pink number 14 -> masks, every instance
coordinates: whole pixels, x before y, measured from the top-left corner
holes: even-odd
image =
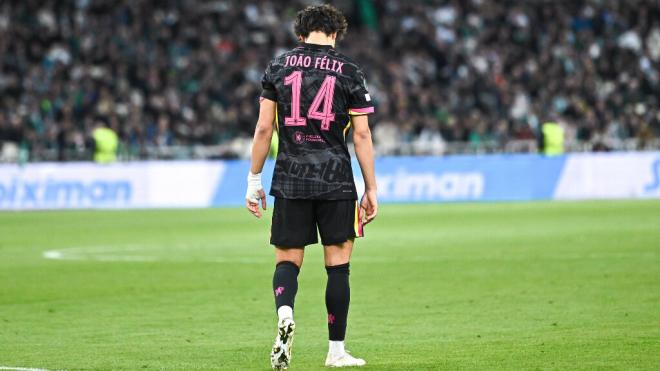
[[[321,130],[329,130],[331,122],[335,120],[335,115],[332,111],[332,106],[336,77],[328,75],[325,78],[310,107],[307,113],[307,118],[321,121]],[[285,126],[306,126],[306,119],[300,116],[300,96],[302,81],[302,71],[294,71],[284,79],[284,85],[292,85],[292,96],[291,117],[285,117]],[[322,112],[318,110],[323,102]]]

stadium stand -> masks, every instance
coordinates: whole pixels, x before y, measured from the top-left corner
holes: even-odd
[[[346,13],[353,31],[338,47],[363,65],[378,110],[372,121],[379,154],[427,154],[501,152],[534,152],[540,126],[547,121],[559,121],[566,131],[566,146],[570,151],[643,149],[660,148],[658,137],[660,130],[660,3],[656,1],[455,1],[427,1],[423,2],[348,0],[333,2]],[[55,1],[4,1],[0,7],[0,144],[0,160],[90,160],[91,136],[95,121],[101,116],[119,134],[121,159],[159,158],[226,158],[246,156],[256,118],[260,79],[266,63],[278,52],[296,43],[289,26],[294,13],[305,1],[171,1],[89,0]]]

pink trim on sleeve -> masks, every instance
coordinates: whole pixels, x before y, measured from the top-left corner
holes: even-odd
[[[374,107],[372,106],[373,107],[355,108],[349,108],[349,114],[364,114],[373,113],[374,111]]]

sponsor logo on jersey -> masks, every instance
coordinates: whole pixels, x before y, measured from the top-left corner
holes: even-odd
[[[298,144],[301,144],[306,142],[310,142],[325,143],[325,141],[320,135],[310,134],[305,134],[299,131],[297,131],[293,133],[293,141]]]

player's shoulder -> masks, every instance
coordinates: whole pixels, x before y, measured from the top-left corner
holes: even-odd
[[[293,53],[295,49],[292,49],[278,54],[274,57],[271,60],[268,65],[269,68],[277,67],[281,67],[285,64],[287,56],[289,56]]]
[[[340,59],[346,63],[351,64],[356,66],[360,65],[352,58],[340,51],[335,48],[331,48],[333,49],[329,49],[329,53],[333,56],[338,59]]]
[[[360,64],[354,59],[339,51],[333,48],[328,51],[329,55],[333,58],[337,59],[343,63],[342,67],[343,75],[350,78],[356,78],[361,79],[364,74]]]

